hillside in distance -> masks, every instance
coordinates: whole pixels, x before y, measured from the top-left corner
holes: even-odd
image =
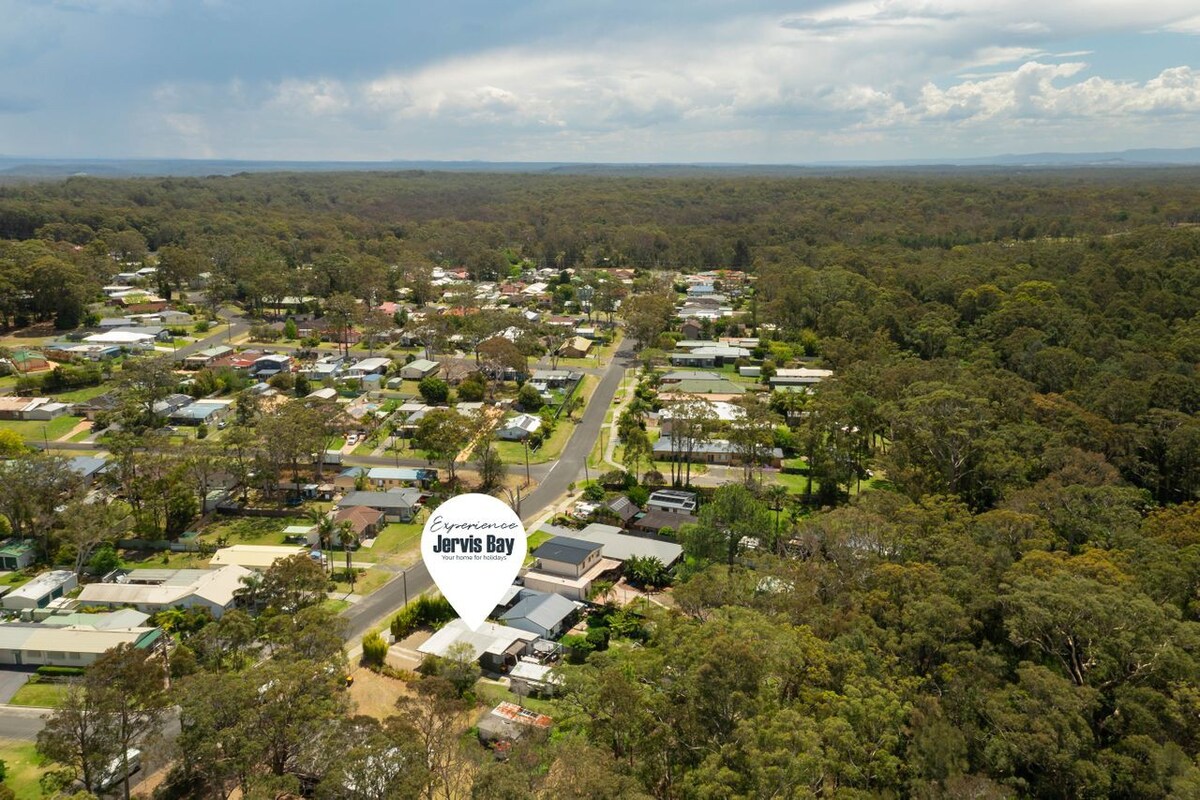
[[[0,155],[0,181],[53,180],[78,175],[98,177],[145,177],[152,176],[195,177],[267,172],[307,172],[420,171],[581,174],[625,176],[722,175],[782,176],[823,174],[862,169],[977,169],[1176,166],[1200,164],[1200,147],[1176,149],[1152,148],[1105,152],[1009,154],[981,157],[952,157],[932,159],[819,161],[784,164],[726,163],[634,163],[540,162],[465,160],[390,160],[386,161],[187,159],[36,158]]]

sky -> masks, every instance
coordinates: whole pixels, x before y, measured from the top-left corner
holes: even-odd
[[[213,158],[288,160],[480,160],[497,161],[806,163],[824,161],[959,158],[1009,153],[1110,151],[1131,148],[1200,146],[1200,4],[1195,0],[880,0],[876,2],[771,2],[767,0],[538,0],[410,2],[365,0],[0,0],[0,154],[32,157]]]

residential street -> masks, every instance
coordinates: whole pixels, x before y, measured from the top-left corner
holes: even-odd
[[[521,517],[527,525],[535,521],[566,492],[569,484],[577,482],[583,477],[585,461],[600,433],[608,409],[619,387],[625,368],[633,363],[633,342],[627,339],[621,345],[600,381],[571,437],[558,460],[547,465],[538,465],[547,472],[536,476],[539,485],[521,502]],[[418,562],[358,603],[342,613],[348,624],[347,637],[352,641],[382,623],[405,603],[405,598],[412,599],[433,584],[423,562]],[[391,464],[393,460],[383,459],[358,458],[347,461],[367,463],[380,462]]]

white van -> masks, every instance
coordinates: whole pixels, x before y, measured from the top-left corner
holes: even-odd
[[[128,764],[128,772],[123,772],[123,758],[119,755],[112,760],[99,778],[96,788],[102,791],[113,788],[120,784],[127,775],[131,776],[140,769],[141,750],[135,748],[131,748],[125,752]]]

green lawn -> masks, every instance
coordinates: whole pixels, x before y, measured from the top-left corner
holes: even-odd
[[[32,676],[30,680],[17,691],[9,702],[10,705],[35,707],[55,708],[60,705],[67,691],[68,683],[44,683],[38,682],[38,676]]]
[[[151,551],[144,550],[124,550],[120,553],[123,566],[130,569],[206,569],[210,567],[211,554],[205,554],[193,552]]]
[[[76,426],[83,417],[71,416],[61,416],[47,422],[28,420],[0,420],[0,429],[7,429],[16,431],[27,441],[41,441],[45,440],[54,441],[66,434]]]
[[[110,386],[101,384],[96,386],[86,387],[64,392],[56,393],[50,396],[56,401],[66,403],[74,403],[89,400],[111,390]]]
[[[556,459],[561,453],[576,425],[564,418],[560,418],[554,432],[548,440],[544,441],[541,447],[537,450],[531,450],[529,454],[529,464],[540,464]],[[525,449],[523,444],[519,442],[499,441],[494,444],[503,461],[508,464],[523,465],[525,457]]]
[[[379,569],[368,569],[364,573],[357,575],[353,590],[356,595],[367,595],[377,590],[390,580],[395,574]],[[350,583],[340,579],[337,583],[337,592],[347,593],[351,591]],[[344,557],[340,568],[338,564],[339,559],[334,557],[334,571],[344,570]],[[353,560],[360,560],[355,552]]]
[[[361,548],[353,554],[354,561],[367,561],[379,563],[389,563],[400,567],[416,553],[423,529],[423,523],[390,523],[382,529],[371,548]]]
[[[33,743],[24,741],[9,739],[0,744],[0,759],[7,765],[7,774],[3,784],[13,790],[15,797],[19,800],[37,800],[43,796],[38,781],[40,775],[47,771],[41,764],[41,759],[37,752]]]
[[[237,517],[218,518],[218,521],[203,530],[205,541],[215,544],[218,537],[225,536],[230,545],[236,544],[255,545],[284,545],[283,528],[294,525],[312,525],[311,521],[304,517],[271,518]]]

